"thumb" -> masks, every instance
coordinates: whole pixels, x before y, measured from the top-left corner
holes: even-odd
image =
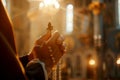
[[[51,37],[51,31],[48,31],[47,33],[43,35],[40,39],[46,41]]]
[[[51,32],[49,31],[42,36],[36,41],[36,44],[41,44],[43,42],[47,41],[51,36]]]
[[[48,41],[49,43],[53,43],[57,40],[60,35],[58,31],[55,31],[52,35]]]

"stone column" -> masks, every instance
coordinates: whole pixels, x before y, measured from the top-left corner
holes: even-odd
[[[93,18],[94,22],[93,20],[94,28],[94,34],[93,32],[94,40],[94,45],[96,49],[98,58],[98,63],[97,67],[98,65],[97,70],[97,75],[93,75],[96,76],[97,76],[97,80],[103,80],[104,76],[103,68],[104,60],[105,49],[105,45],[103,44],[105,44],[104,39],[105,41],[104,37],[104,33],[103,20],[102,11],[105,7],[104,3],[103,5],[103,0],[93,0],[92,2],[92,6],[90,7],[93,11],[93,16],[94,14]]]

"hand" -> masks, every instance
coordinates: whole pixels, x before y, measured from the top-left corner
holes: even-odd
[[[44,62],[47,68],[51,68],[52,70],[52,68],[56,63],[57,65],[57,63],[61,57],[62,57],[65,52],[65,50],[64,37],[61,35],[56,31],[51,35],[48,31],[48,33],[39,38],[35,43],[35,45],[31,53],[35,59],[36,58],[37,58],[43,62]]]

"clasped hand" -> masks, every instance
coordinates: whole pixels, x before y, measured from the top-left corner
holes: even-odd
[[[65,50],[64,37],[61,35],[60,35],[58,31],[56,31],[52,34],[51,34],[48,32],[37,40],[36,39],[35,45],[31,53],[31,55],[35,58],[37,58],[41,61],[45,63],[46,67],[52,68],[56,63],[57,65],[57,63],[61,57],[62,57],[65,52]]]

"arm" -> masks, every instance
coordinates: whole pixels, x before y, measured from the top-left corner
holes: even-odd
[[[24,65],[26,66],[27,63],[32,60],[37,58],[38,59],[45,64],[45,69],[47,70],[48,76],[51,71],[53,66],[56,65],[59,60],[63,55],[65,52],[65,47],[63,43],[64,39],[59,33],[60,32],[55,31],[52,35],[51,32],[52,28],[49,26],[51,26],[50,23],[47,29],[48,30],[46,34],[41,37],[37,40],[36,41],[34,46],[32,50],[28,55],[23,57],[22,59],[21,57],[22,62],[24,62],[23,66]]]

